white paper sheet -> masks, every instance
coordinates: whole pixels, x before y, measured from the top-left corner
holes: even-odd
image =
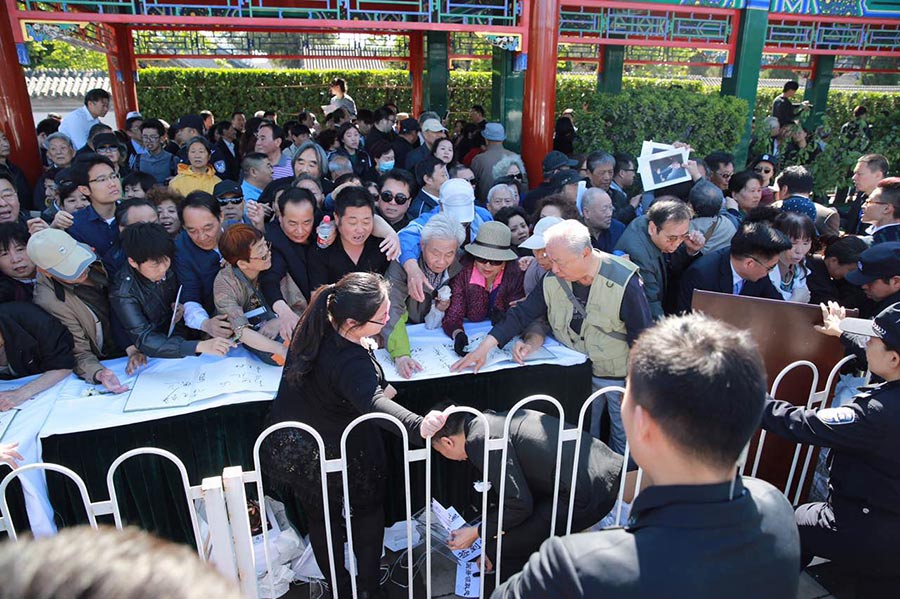
[[[260,391],[273,392],[277,391],[281,376],[281,368],[264,364],[250,358],[225,358],[215,363],[199,363],[190,357],[177,360],[167,360],[153,365],[139,374],[124,408],[126,412],[182,407],[198,401],[212,398],[223,394],[247,391]]]
[[[456,595],[462,597],[478,597],[480,592],[480,586],[481,578],[474,575],[480,570],[476,561],[473,561],[457,565],[455,591]]]
[[[374,352],[377,360],[384,370],[385,378],[390,382],[401,382],[409,380],[420,380],[472,374],[472,370],[468,369],[462,372],[450,372],[450,366],[459,360],[448,337],[439,329],[430,331],[421,324],[407,327],[411,348],[411,357],[416,360],[423,366],[423,370],[414,374],[410,379],[401,378],[387,349],[379,349]],[[541,349],[529,355],[526,360],[527,365],[550,364],[569,366],[582,363],[587,359],[585,355],[565,347],[549,336]],[[485,365],[479,372],[491,372],[504,369],[521,367],[512,360],[512,350],[516,339],[512,339],[504,348],[496,348],[490,352]],[[491,326],[489,322],[465,323],[465,329],[470,341],[467,350],[473,351],[490,330]]]

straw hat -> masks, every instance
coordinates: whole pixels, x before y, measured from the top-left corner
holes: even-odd
[[[480,227],[475,240],[471,243],[465,246],[465,250],[474,257],[487,260],[508,261],[518,259],[517,254],[511,249],[511,233],[509,228],[502,223],[495,221],[484,222]]]

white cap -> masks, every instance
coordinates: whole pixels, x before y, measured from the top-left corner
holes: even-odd
[[[440,192],[440,200],[442,212],[454,220],[460,223],[470,223],[474,221],[475,214],[474,203],[475,199],[473,187],[467,180],[459,178],[454,178],[446,181],[441,185]]]
[[[134,117],[143,118],[140,112],[136,111],[129,111],[126,116],[126,120],[130,119]]]
[[[530,237],[520,244],[519,247],[532,250],[545,248],[544,233],[551,227],[556,224],[562,222],[561,218],[554,216],[548,216],[540,219],[535,226],[533,233]]]

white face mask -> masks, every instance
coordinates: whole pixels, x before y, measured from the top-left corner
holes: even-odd
[[[389,161],[387,162],[381,163],[379,166],[379,170],[382,172],[386,172],[394,168],[395,164],[395,161]]]

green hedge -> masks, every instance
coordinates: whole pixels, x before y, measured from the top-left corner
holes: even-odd
[[[576,123],[579,127],[576,151],[584,153],[600,148],[610,151],[625,151],[638,155],[644,140],[656,140],[661,142],[686,141],[702,156],[712,151],[731,148],[737,145],[746,118],[747,102],[741,99],[714,94],[698,93],[696,89],[689,89],[668,85],[643,86],[626,84],[621,94],[593,94],[584,96],[583,106],[576,110]]]

